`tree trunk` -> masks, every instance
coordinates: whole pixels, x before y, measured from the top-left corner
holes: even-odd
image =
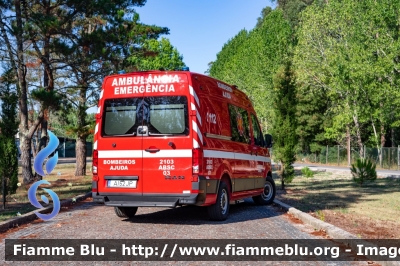
[[[283,190],[285,189],[284,178],[284,173],[285,167],[284,169],[284,165],[281,161],[282,170],[281,168],[281,189]]]
[[[41,124],[41,128],[40,137],[39,147],[38,151],[39,151],[45,148],[47,144],[48,140],[47,127],[48,124],[46,120],[44,119]]]
[[[41,136],[41,129],[39,126],[36,131],[32,137],[31,142],[31,146],[33,157],[36,157],[38,152],[39,152],[40,137],[38,136]]]
[[[359,147],[360,152],[360,157],[362,157],[364,153],[364,147],[361,136],[360,127],[357,114],[353,114],[353,119],[355,126],[356,130],[357,144]]]
[[[76,141],[76,167],[75,176],[82,176],[86,175],[86,140],[87,136],[86,119],[86,102],[87,100],[86,95],[88,87],[86,75],[83,73],[81,81],[81,87],[79,91],[79,98],[77,118],[77,133],[78,135]]]
[[[31,146],[31,138],[29,138],[27,132],[21,132],[21,129],[19,134],[20,140],[21,160],[23,183],[26,184],[32,183],[34,181],[34,177],[32,171],[32,165],[30,156]]]
[[[384,125],[381,125],[381,136],[380,141],[381,147],[384,147],[386,143],[385,133],[385,129]]]
[[[78,137],[76,143],[76,167],[75,176],[82,176],[86,175],[86,136],[82,137]]]
[[[347,146],[347,156],[348,166],[352,165],[351,164],[351,143],[350,126],[348,125],[347,124],[346,129]]]
[[[394,132],[394,128],[391,128],[391,146],[392,148],[396,147],[395,142]]]
[[[383,149],[385,145],[386,141],[385,134],[384,129],[385,131],[384,125],[381,125],[380,134],[381,135],[380,140],[380,151],[381,151],[379,155],[380,167],[383,167]]]
[[[43,111],[41,110],[38,115],[37,119],[30,129],[28,129],[27,112],[20,111],[20,117],[21,119],[19,129],[20,146],[21,154],[21,163],[23,182],[24,184],[28,184],[34,182],[35,178],[32,171],[31,154],[31,144],[33,135],[37,128],[43,119]],[[20,101],[21,103],[21,98]]]
[[[76,167],[75,176],[82,176],[86,175],[86,139],[87,135],[84,129],[85,127],[86,110],[85,106],[86,102],[86,95],[87,87],[85,81],[82,81],[83,85],[79,93],[80,95],[77,118],[78,118],[78,135],[76,141]]]
[[[47,91],[53,91],[52,80],[53,75],[51,67],[49,63],[50,59],[50,54],[49,45],[50,39],[49,35],[46,35],[43,42],[44,49],[44,53],[43,55],[39,53],[38,56],[42,59],[43,69],[43,87],[47,89]],[[45,148],[47,144],[48,140],[48,136],[47,132],[48,126],[48,114],[49,110],[45,109],[44,112],[44,118],[41,122],[40,133],[40,140],[37,146],[37,152],[38,152]],[[46,5],[45,12],[48,17],[50,14],[50,10],[47,5],[51,3],[46,1]],[[37,175],[37,180],[42,180],[43,176]]]
[[[46,147],[48,141],[47,126],[47,122],[44,118],[41,123],[40,138],[38,145],[37,144],[38,148],[37,151],[39,152]],[[44,177],[36,173],[36,180],[42,180],[43,178]]]
[[[24,185],[33,181],[33,177],[31,165],[30,155],[30,151],[31,139],[29,138],[28,121],[27,96],[27,88],[26,77],[24,60],[23,39],[22,35],[23,33],[23,26],[22,17],[21,4],[20,0],[15,0],[14,4],[15,8],[17,32],[16,36],[17,46],[17,68],[19,96],[20,123],[19,128],[21,159],[22,174]]]
[[[3,204],[2,209],[5,210],[6,200],[6,196],[5,181],[5,177],[3,174],[2,179],[2,192],[3,196],[2,200]]]

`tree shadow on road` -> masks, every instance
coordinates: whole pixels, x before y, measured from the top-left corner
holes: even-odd
[[[161,210],[150,213],[140,214],[140,206],[137,213],[134,218],[122,220],[126,222],[139,223],[166,224],[200,225],[207,224],[227,224],[243,222],[251,220],[264,219],[281,215],[282,213],[278,208],[271,206],[261,206],[254,204],[251,199],[247,199],[243,202],[238,204],[231,204],[228,218],[224,221],[213,221],[209,219],[206,207],[190,206],[185,206]]]

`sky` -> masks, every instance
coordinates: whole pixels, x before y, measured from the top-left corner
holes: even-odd
[[[169,39],[171,43],[179,52],[183,57],[183,61],[190,69],[190,71],[203,74],[208,68],[208,63],[215,60],[217,54],[228,40],[232,38],[242,29],[250,30],[254,28],[263,8],[269,6],[273,5],[270,0],[166,0],[147,0],[145,6],[136,8],[140,16],[140,20],[142,23],[170,28],[170,34],[161,36]]]

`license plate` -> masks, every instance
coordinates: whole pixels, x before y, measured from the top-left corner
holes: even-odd
[[[136,188],[137,184],[137,180],[108,180],[108,187],[121,188]]]

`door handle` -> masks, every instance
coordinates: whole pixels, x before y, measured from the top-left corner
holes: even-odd
[[[156,147],[152,146],[147,149],[145,149],[146,152],[155,153],[160,151],[161,150]]]

